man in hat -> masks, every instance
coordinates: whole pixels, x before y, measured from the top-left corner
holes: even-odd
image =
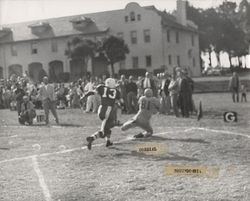
[[[40,89],[39,91],[39,95],[42,100],[44,112],[45,112],[45,120],[46,124],[49,124],[49,111],[50,109],[52,113],[55,118],[56,123],[59,124],[59,121],[58,116],[56,110],[56,97],[53,85],[48,84],[48,78],[46,75],[43,79],[43,84]]]

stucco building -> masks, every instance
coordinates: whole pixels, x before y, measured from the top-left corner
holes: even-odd
[[[157,10],[154,6],[141,7],[138,3],[128,3],[124,9],[72,16],[48,19],[43,20],[3,25],[0,29],[0,77],[8,78],[13,73],[20,75],[28,72],[33,79],[37,80],[42,69],[49,74],[53,73],[58,76],[61,72],[70,72],[72,78],[77,78],[82,69],[86,72],[90,72],[96,75],[100,75],[109,69],[108,63],[103,59],[98,56],[92,59],[86,64],[80,60],[71,60],[65,54],[68,40],[76,35],[88,39],[101,42],[106,37],[113,35],[123,38],[129,47],[130,53],[126,56],[126,60],[115,64],[116,73],[120,69],[142,68],[152,72],[156,69],[165,69],[171,72],[173,67],[177,66],[182,66],[188,68],[192,76],[199,76],[200,72],[199,37],[197,27],[194,23],[186,19],[186,2],[181,0],[177,0],[177,10],[175,16],[162,11]]]

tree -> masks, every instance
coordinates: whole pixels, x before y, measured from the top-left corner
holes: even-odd
[[[250,24],[250,8],[249,4],[246,0],[242,0],[238,10],[236,2],[225,1],[219,6],[216,8],[209,8],[205,10],[195,8],[189,5],[187,8],[187,17],[198,25],[200,34],[200,47],[201,51],[209,53],[210,63],[211,66],[211,52],[213,51],[216,53],[218,62],[220,63],[219,56],[222,50],[228,53],[230,58],[230,66],[231,64],[231,57],[238,57],[239,62],[241,56],[245,56],[247,53],[248,46],[250,43]]]
[[[90,40],[79,38],[81,37],[77,36],[68,41],[67,46],[65,53],[69,58],[74,59],[82,59],[85,65],[87,64],[88,60],[94,56],[95,52],[96,50],[97,52],[97,47],[96,43]],[[81,76],[84,74],[84,70],[85,69],[81,68]]]
[[[249,4],[247,0],[242,0],[239,6],[238,16],[239,22],[239,26],[245,34],[245,40],[249,48],[249,52],[250,50],[250,2]],[[250,52],[249,53],[250,55]]]
[[[110,36],[109,38],[105,39],[102,46],[102,50],[103,50],[111,66],[111,73],[113,77],[114,75],[114,64],[120,61],[122,61],[126,59],[126,54],[130,53],[129,52],[129,49],[127,45],[125,43],[123,39],[115,37],[116,36]]]

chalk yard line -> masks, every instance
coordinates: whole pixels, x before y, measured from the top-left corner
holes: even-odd
[[[221,134],[233,135],[240,136],[248,138],[250,138],[250,135],[248,135],[240,133],[234,132],[223,130],[219,130],[206,128],[198,127],[193,127],[188,130],[201,130],[209,132],[209,131],[212,132],[218,133]]]
[[[84,147],[80,147],[59,151],[47,153],[38,154],[32,155],[21,157],[9,159],[4,160],[0,161],[0,164],[10,162],[22,160],[32,159],[34,157],[44,157],[52,155],[56,155],[61,154],[68,153],[80,150],[84,150],[87,149],[87,146],[82,146]],[[114,142],[114,144],[118,144],[124,142],[129,141],[135,138],[131,137],[133,136],[128,136],[127,138],[117,141]],[[168,132],[155,133],[154,135],[163,135],[169,133],[173,133],[172,131],[168,131]],[[95,144],[91,146],[93,147],[99,147],[105,145],[105,143],[99,143],[101,144]],[[184,131],[185,133],[185,130]]]
[[[31,159],[32,157],[32,162],[34,170],[38,178],[40,187],[41,187],[42,191],[44,195],[45,200],[48,201],[52,201],[51,195],[48,188],[47,183],[46,185],[45,180],[43,174],[40,169],[38,164],[37,157],[38,156],[32,156]]]
[[[87,146],[83,146],[85,147],[80,147],[69,149],[64,150],[55,152],[46,153],[33,155],[22,157],[9,159],[0,161],[0,164],[14,161],[25,160],[29,159],[33,157],[43,157],[52,155],[56,155],[61,154],[68,153],[79,150],[83,150],[87,149]],[[222,130],[218,130],[210,129],[199,127],[194,127],[183,130],[183,132],[189,132],[192,130],[202,130],[207,131],[216,132],[220,134],[236,135],[249,138],[249,137],[250,136],[239,133],[238,133]],[[130,136],[126,138],[119,141],[116,141],[113,143],[117,144],[135,139],[134,138]],[[165,132],[156,133],[153,135],[165,135],[163,134],[173,133],[173,131],[169,131]],[[99,143],[101,144],[95,144],[91,146],[93,147],[97,147],[102,146],[106,143]]]

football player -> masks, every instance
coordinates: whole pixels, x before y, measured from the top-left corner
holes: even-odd
[[[153,130],[150,123],[150,119],[152,115],[157,113],[159,111],[160,107],[160,101],[155,97],[153,97],[153,93],[152,89],[149,89],[149,88],[144,91],[144,96],[141,97],[138,102],[139,106],[139,110],[137,114],[130,120],[129,120],[123,124],[122,128],[121,126],[122,131],[125,131],[131,128],[138,127],[142,128],[145,131],[142,133],[140,133],[134,136],[135,138],[139,138],[148,137],[152,136],[153,132]]]
[[[113,128],[116,124],[116,108],[117,110],[116,104],[115,106],[117,100],[122,102],[122,100],[120,100],[120,94],[119,90],[116,89],[116,83],[114,79],[113,78],[109,78],[105,80],[105,85],[101,85],[97,86],[96,91],[101,97],[101,104],[98,109],[98,115],[101,120],[102,120],[101,129],[94,134],[86,138],[88,144],[87,146],[90,151],[92,144],[95,139],[100,138],[106,138],[106,147],[112,146],[113,144],[110,140],[111,132],[111,128]]]

